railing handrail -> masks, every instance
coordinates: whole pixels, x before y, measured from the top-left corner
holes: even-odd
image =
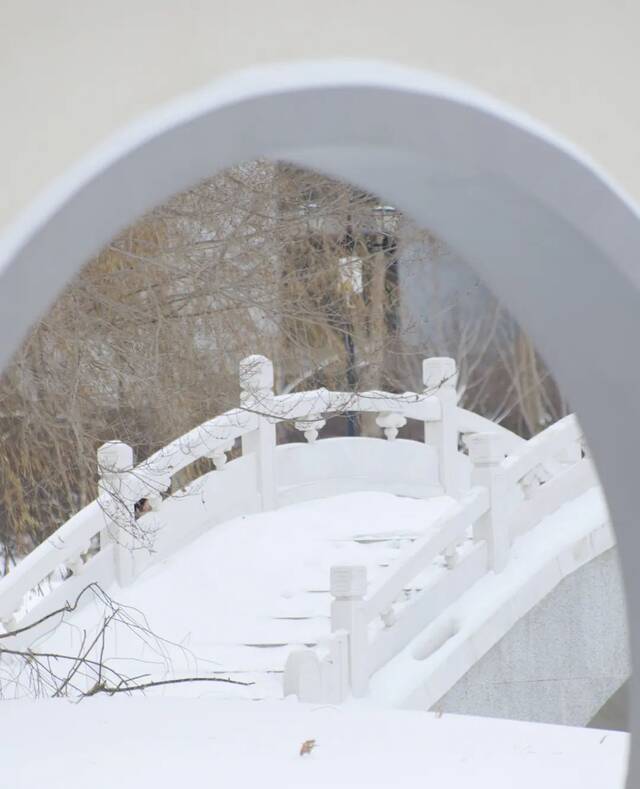
[[[507,485],[516,485],[528,474],[537,467],[555,458],[561,453],[568,450],[582,439],[582,431],[574,414],[570,414],[545,429],[525,443],[517,452],[505,458],[500,465],[505,476]]]
[[[133,470],[133,474],[139,474],[142,478],[160,476],[177,473],[192,463],[209,455],[219,447],[256,429],[258,415],[245,408],[234,408],[204,422],[168,444],[137,465]]]
[[[496,433],[503,437],[505,451],[509,453],[514,452],[527,445],[528,441],[502,425],[493,422],[489,419],[476,413],[458,406],[457,411],[458,432],[462,434],[468,434],[488,432]]]
[[[25,594],[41,582],[59,566],[74,558],[89,545],[90,540],[103,528],[104,522],[100,502],[97,498],[73,516],[15,566],[0,581],[0,622],[12,616],[20,604]]]
[[[130,473],[136,484],[138,498],[158,491],[167,475],[174,475],[192,463],[209,456],[218,448],[257,429],[259,417],[263,417],[272,422],[299,421],[308,418],[339,414],[347,411],[366,413],[396,412],[407,418],[418,419],[422,421],[434,421],[440,418],[440,404],[436,396],[409,392],[399,394],[383,391],[373,391],[357,393],[323,389],[317,389],[306,392],[272,396],[264,395],[258,398],[249,406],[231,409],[189,431],[135,466]]]
[[[440,416],[439,400],[432,395],[408,392],[399,394],[383,391],[375,391],[356,393],[323,389],[300,393],[295,392],[284,395],[262,396],[249,406],[235,408],[204,422],[168,444],[135,466],[131,471],[132,475],[148,485],[148,492],[153,491],[154,481],[170,474],[175,474],[194,462],[210,455],[219,447],[245,435],[256,429],[261,416],[273,421],[293,421],[316,416],[333,415],[348,411],[363,413],[397,412],[406,417],[424,421],[437,420]]]
[[[284,395],[276,395],[269,401],[265,401],[263,415],[280,421],[299,420],[313,416],[334,415],[347,412],[368,413],[395,412],[407,418],[423,421],[437,421],[440,417],[440,404],[438,398],[433,395],[411,392],[393,393],[380,390],[360,392],[349,392],[336,390],[318,389],[302,393],[294,392]]]
[[[370,622],[383,613],[402,593],[403,589],[439,555],[445,551],[450,545],[463,539],[468,528],[487,511],[490,505],[488,491],[484,488],[477,485],[435,520],[429,529],[429,533],[416,540],[408,551],[403,554],[402,562],[392,568],[381,580],[375,589],[366,596],[363,609],[365,622]]]

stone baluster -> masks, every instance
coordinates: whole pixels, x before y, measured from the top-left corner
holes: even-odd
[[[391,441],[395,440],[398,434],[399,429],[405,426],[407,422],[406,418],[402,414],[395,412],[381,412],[376,419],[376,424],[382,429],[387,439]]]
[[[388,609],[380,614],[381,619],[385,627],[388,628],[392,627],[397,621],[397,617],[395,609],[393,603]]]
[[[313,444],[318,437],[319,432],[326,424],[326,420],[320,415],[311,415],[308,417],[295,421],[294,425],[295,429],[303,433],[305,438],[308,443]]]
[[[447,569],[453,569],[457,565],[458,559],[458,544],[451,544],[444,552],[444,557],[445,565]]]
[[[116,577],[121,587],[130,584],[136,576],[134,550],[136,546],[134,509],[135,497],[133,482],[131,475],[134,457],[133,449],[128,445],[119,441],[110,441],[99,447],[97,453],[99,480],[98,486],[105,524],[101,534],[101,547],[112,542],[114,551]]]
[[[67,561],[65,565],[66,569],[71,572],[73,576],[79,576],[83,572],[84,566],[84,562],[82,558],[82,554],[78,553],[76,556]]]
[[[258,428],[242,437],[242,455],[256,454],[257,487],[263,512],[275,508],[276,502],[275,452],[276,442],[275,422],[272,417],[274,412],[273,391],[274,374],[272,362],[264,356],[253,355],[241,360],[240,366],[241,406],[257,415]]]
[[[489,567],[497,572],[502,571],[507,564],[511,541],[508,527],[506,478],[501,464],[505,456],[505,444],[503,436],[498,433],[476,433],[468,436],[466,441],[472,466],[472,484],[486,487],[489,492],[490,504],[488,511],[474,525],[473,535],[476,540],[483,539],[487,541],[489,552]]]

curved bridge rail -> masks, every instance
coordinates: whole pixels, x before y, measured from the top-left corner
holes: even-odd
[[[237,515],[272,509],[281,503],[324,495],[331,484],[318,485],[318,471],[309,462],[302,464],[306,477],[300,473],[299,443],[276,448],[276,423],[291,422],[304,436],[308,444],[314,444],[327,419],[346,412],[378,413],[377,421],[387,439],[397,444],[396,452],[383,455],[400,479],[408,475],[405,466],[414,465],[413,477],[421,486],[407,489],[399,483],[389,488],[397,492],[431,496],[444,490],[455,493],[458,460],[456,427],[455,364],[451,359],[431,359],[424,361],[424,392],[396,394],[382,392],[354,393],[320,390],[276,396],[273,392],[273,366],[266,357],[250,356],[240,364],[241,405],[198,426],[135,466],[133,449],[120,441],[109,441],[98,449],[99,497],[75,515],[0,580],[0,620],[8,629],[35,620],[44,609],[56,608],[73,599],[79,590],[91,580],[129,584],[149,562],[157,560],[214,523]],[[370,439],[374,444],[368,453],[360,451],[346,464],[359,466],[352,472],[342,466],[341,476],[356,472],[353,481],[356,488],[368,481],[373,488],[380,487],[380,439]],[[211,459],[215,468],[175,494],[166,496],[175,475],[203,457]],[[409,418],[425,423],[425,444],[393,439]],[[134,503],[147,497],[154,512],[136,521]],[[325,465],[332,466],[345,447],[325,454]],[[228,462],[227,454],[240,442],[239,456]],[[213,506],[206,507],[205,493]],[[418,447],[430,451],[420,455]],[[392,476],[388,467],[383,476]]]
[[[109,442],[98,449],[99,497],[71,518],[0,581],[0,619],[7,629],[26,625],[71,601],[89,583],[130,585],[147,564],[167,556],[206,529],[229,518],[346,490],[373,489],[423,497],[446,494],[459,501],[448,519],[433,528],[405,562],[366,603],[363,614],[353,615],[351,591],[345,597],[343,585],[366,586],[366,579],[336,567],[332,579],[335,601],[333,650],[335,666],[344,663],[340,676],[329,681],[331,697],[362,691],[369,675],[409,638],[421,616],[419,607],[394,604],[408,580],[440,555],[450,571],[443,600],[459,592],[490,567],[498,567],[508,552],[505,526],[506,508],[521,508],[517,519],[521,531],[592,476],[582,461],[579,428],[570,417],[529,442],[483,418],[456,406],[456,362],[445,358],[426,359],[423,365],[424,392],[397,394],[382,392],[348,393],[323,390],[274,396],[272,363],[261,355],[245,358],[240,367],[241,405],[200,425],[136,466],[132,448],[120,442]],[[333,438],[316,440],[327,419],[347,412],[374,413],[385,438]],[[215,468],[172,495],[166,495],[176,474],[202,458],[210,458]],[[276,424],[287,421],[303,434],[305,442],[276,446]],[[424,442],[396,438],[409,418],[424,423]],[[154,511],[135,520],[135,502],[147,497]],[[290,667],[285,685],[297,692],[301,681]],[[364,632],[386,622],[369,649]],[[458,450],[461,439],[469,448],[468,456]],[[467,539],[470,525],[474,524],[473,539]],[[234,460],[226,457],[235,447]]]

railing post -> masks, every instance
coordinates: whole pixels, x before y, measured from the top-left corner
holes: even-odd
[[[367,572],[365,566],[332,566],[330,572],[330,589],[333,599],[331,607],[331,632],[344,630],[348,633],[349,670],[351,689],[354,698],[366,695],[368,688],[368,639],[363,604],[367,589]]]
[[[240,368],[241,406],[257,414],[258,424],[257,430],[242,437],[242,455],[253,453],[256,457],[256,467],[258,491],[260,495],[262,511],[274,509],[276,504],[275,458],[276,436],[275,424],[266,416],[273,413],[273,386],[274,378],[272,362],[264,356],[253,355],[241,360]]]
[[[489,492],[490,502],[489,510],[478,520],[473,529],[475,539],[485,539],[488,545],[490,569],[501,573],[508,561],[510,546],[510,538],[507,514],[507,500],[506,479],[501,463],[505,456],[505,444],[503,436],[497,433],[477,433],[467,436],[466,441],[472,466],[472,484],[486,487]]]
[[[445,357],[433,357],[423,361],[423,381],[425,388],[425,394],[437,397],[441,407],[441,415],[439,420],[425,422],[425,443],[435,448],[438,456],[440,484],[445,494],[455,497],[459,495],[458,452],[458,428],[456,416],[457,406],[457,394],[456,390],[457,374],[455,359]]]
[[[133,468],[134,454],[131,446],[119,441],[109,441],[97,449],[97,458],[99,478],[98,486],[105,524],[100,536],[101,544],[112,543],[114,547],[115,569],[116,578],[121,587],[131,583],[135,576],[135,558],[133,552],[136,544],[135,533],[134,500],[130,490],[130,473]]]

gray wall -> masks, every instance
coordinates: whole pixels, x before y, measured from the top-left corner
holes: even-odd
[[[446,712],[583,726],[588,724],[631,674],[624,596],[616,551],[611,550],[586,565],[567,578],[530,612],[457,683],[434,707]]]

